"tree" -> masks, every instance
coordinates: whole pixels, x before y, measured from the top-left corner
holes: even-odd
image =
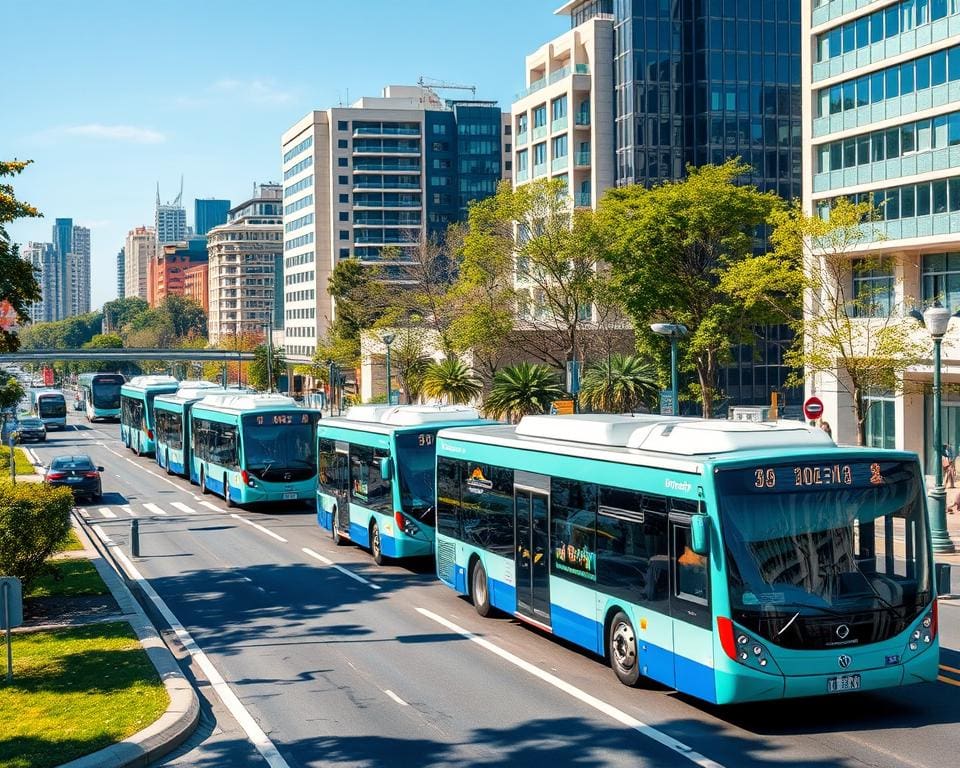
[[[564,397],[564,392],[554,371],[544,364],[534,364],[524,362],[498,370],[494,376],[491,391],[483,405],[484,410],[495,418],[505,418],[513,423],[526,414],[546,413],[554,401]]]
[[[0,410],[15,409],[25,396],[25,391],[22,385],[16,377],[8,377],[4,383],[0,387]]]
[[[168,319],[175,339],[183,339],[191,337],[200,337],[205,338],[207,334],[207,317],[201,305],[190,297],[173,294],[166,297],[159,305],[159,309]]]
[[[405,327],[396,329],[396,337],[391,347],[391,368],[392,374],[400,383],[406,402],[411,403],[418,399],[422,390],[423,378],[432,360],[429,356],[422,328]]]
[[[149,305],[144,299],[133,296],[106,302],[103,307],[104,326],[114,332],[121,332],[137,316],[149,310]]]
[[[581,405],[595,411],[617,413],[633,412],[644,406],[652,405],[657,399],[659,390],[657,370],[652,363],[634,355],[612,354],[609,358],[596,361],[587,367],[582,378],[579,396]]]
[[[783,361],[798,370],[789,384],[803,386],[805,376],[825,376],[849,395],[859,445],[865,444],[867,420],[872,402],[865,397],[873,389],[896,391],[902,389],[905,369],[929,358],[929,346],[917,339],[915,322],[907,318],[903,304],[891,304],[884,288],[852,290],[853,277],[884,266],[884,259],[865,246],[876,239],[870,223],[878,215],[869,203],[855,204],[842,197],[830,211],[829,220],[806,215],[799,203],[772,216],[774,255],[783,262],[794,265],[794,271],[801,277],[805,308],[803,315],[791,318],[796,340]],[[751,294],[744,290],[737,298],[750,301]]]
[[[482,387],[471,368],[457,358],[446,358],[438,362],[431,362],[424,372],[421,386],[422,392],[425,396],[453,404],[464,404],[469,402],[480,394]]]
[[[85,349],[119,349],[123,348],[123,340],[118,334],[112,333],[110,334],[97,334],[89,341],[81,345]],[[91,360],[80,363],[78,367],[79,372],[97,372],[105,370],[116,370],[123,363],[113,363],[105,361],[97,361]]]
[[[747,305],[733,299],[731,285],[742,285],[741,274],[784,273],[784,268],[772,254],[752,255],[757,230],[782,203],[774,193],[761,193],[753,186],[735,183],[751,169],[737,158],[723,164],[688,168],[687,179],[666,183],[648,189],[632,186],[608,190],[600,204],[597,218],[606,259],[611,265],[613,285],[637,331],[641,350],[658,352],[663,366],[667,346],[648,329],[652,322],[675,322],[685,324],[691,333],[681,346],[684,369],[695,371],[697,382],[690,390],[700,399],[703,416],[713,416],[718,368],[729,359],[732,345],[754,344],[757,328],[799,313],[799,280],[776,285],[764,279],[767,295]]]
[[[248,373],[248,383],[257,390],[264,391],[271,387],[274,391],[278,388],[280,378],[286,368],[286,359],[282,348],[272,345],[270,367],[272,371],[272,385],[267,386],[271,378],[268,374],[267,345],[264,343],[257,346],[254,350],[254,360],[249,364]]]
[[[24,325],[30,322],[29,310],[31,304],[41,300],[42,296],[40,287],[32,265],[20,258],[18,245],[11,242],[5,225],[21,218],[42,216],[36,208],[15,198],[12,184],[0,183],[0,300],[8,303],[19,323]],[[0,352],[15,352],[20,346],[16,333],[5,327],[0,327]],[[21,173],[31,161],[0,161],[0,177],[15,176]]]

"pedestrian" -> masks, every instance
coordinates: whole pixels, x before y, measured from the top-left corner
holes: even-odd
[[[828,436],[832,437],[832,430],[830,424],[826,421],[821,421],[820,427]]]
[[[955,488],[956,484],[956,476],[955,453],[953,447],[949,444],[943,444],[942,464],[944,471],[944,481],[950,489]]]

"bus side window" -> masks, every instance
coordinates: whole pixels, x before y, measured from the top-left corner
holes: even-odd
[[[696,554],[691,547],[691,532],[689,527],[684,525],[674,525],[675,581],[675,597],[706,605],[708,596],[707,585],[707,558],[703,555]]]
[[[460,523],[461,499],[461,482],[464,472],[464,462],[444,457],[437,457],[437,529],[439,533],[450,536],[457,537],[461,536]]]

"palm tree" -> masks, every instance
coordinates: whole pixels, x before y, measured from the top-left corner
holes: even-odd
[[[659,390],[657,375],[653,365],[637,356],[631,355],[614,354],[606,359],[595,362],[588,366],[581,380],[580,403],[594,411],[622,413],[636,410],[639,406],[654,402]]]
[[[472,369],[457,358],[447,358],[438,362],[431,362],[426,368],[420,381],[420,391],[428,397],[455,404],[465,404],[481,393],[482,387],[480,381],[476,378]]]
[[[491,392],[484,404],[485,412],[497,418],[506,418],[512,422],[527,414],[545,413],[554,401],[563,397],[564,392],[553,370],[544,364],[532,364],[524,362],[500,370],[494,375]]]

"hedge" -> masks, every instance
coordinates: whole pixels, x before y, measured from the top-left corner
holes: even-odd
[[[45,560],[67,543],[71,527],[70,514],[74,503],[71,491],[66,488],[54,488],[41,483],[21,483],[14,485],[3,481],[0,485],[0,575],[19,577],[23,581],[25,590],[29,587],[30,582],[43,572]]]

